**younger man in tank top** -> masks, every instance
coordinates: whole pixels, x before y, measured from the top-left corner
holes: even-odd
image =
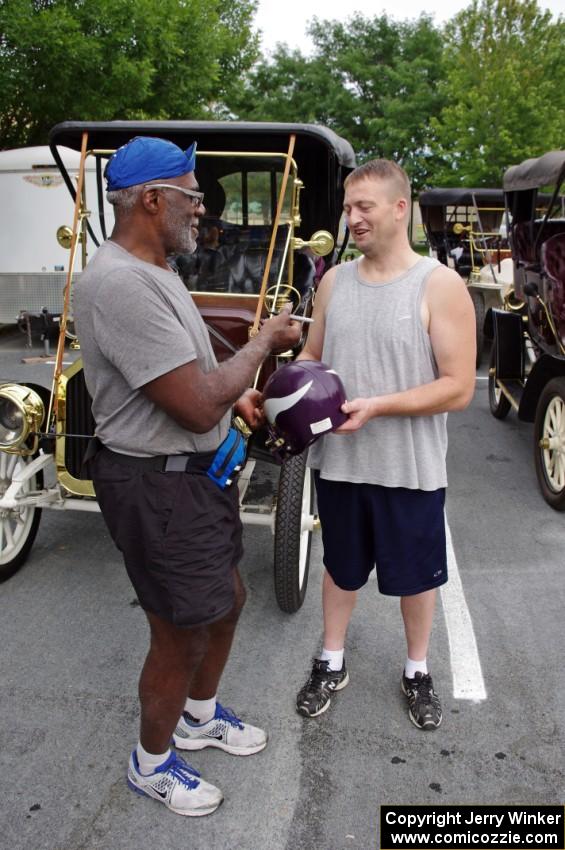
[[[420,729],[436,729],[442,721],[441,705],[427,668],[427,652],[431,632],[437,587],[447,581],[444,504],[446,482],[446,413],[467,407],[473,395],[475,376],[475,323],[472,303],[462,279],[452,270],[412,251],[406,231],[412,195],[406,173],[396,164],[386,160],[374,160],[356,169],[346,180],[344,206],[348,225],[362,258],[330,269],[320,283],[314,309],[314,320],[300,359],[322,360],[333,367],[344,382],[349,400],[342,408],[350,417],[336,433],[325,436],[310,449],[309,465],[314,469],[324,548],[323,612],[324,624],[323,649],[297,699],[297,711],[306,717],[316,717],[328,708],[332,693],[345,687],[349,679],[343,658],[346,632],[358,591],[367,581],[375,564],[380,593],[399,597],[407,644],[407,658],[401,680],[410,718]]]

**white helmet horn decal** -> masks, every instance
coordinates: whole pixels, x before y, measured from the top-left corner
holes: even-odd
[[[303,387],[291,394],[280,398],[270,398],[265,401],[263,406],[266,417],[271,423],[275,422],[278,415],[283,412],[289,409],[299,402],[306,394],[314,383],[310,379]]]

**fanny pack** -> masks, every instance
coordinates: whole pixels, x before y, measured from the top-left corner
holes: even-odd
[[[228,435],[217,450],[210,466],[206,471],[206,475],[218,486],[223,489],[231,485],[245,464],[247,449],[247,439],[237,426],[231,426]]]

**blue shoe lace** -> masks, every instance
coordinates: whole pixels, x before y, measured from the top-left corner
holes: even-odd
[[[223,706],[219,703],[217,703],[215,717],[217,719],[224,720],[233,726],[242,730],[243,730],[244,726],[243,722],[236,716],[232,709]]]
[[[172,753],[164,764],[157,768],[155,772],[169,773],[186,787],[190,790],[194,790],[199,784],[200,773],[190,765],[176,755],[176,753]]]

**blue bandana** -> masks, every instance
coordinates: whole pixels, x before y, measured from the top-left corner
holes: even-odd
[[[172,142],[159,138],[138,136],[119,148],[110,159],[105,170],[108,191],[115,191],[157,179],[177,177],[195,170],[196,141],[185,152]]]

